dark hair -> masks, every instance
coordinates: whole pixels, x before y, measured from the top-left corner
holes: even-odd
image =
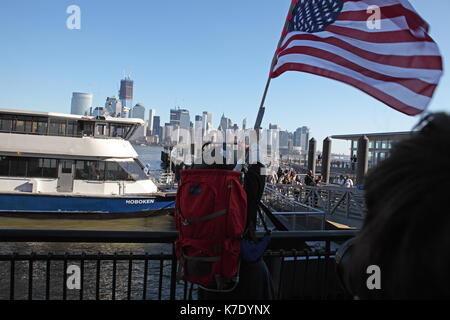
[[[450,116],[443,113],[436,113],[428,116],[420,122],[411,136],[395,145],[389,157],[369,173],[365,181],[366,203],[368,211],[361,233],[355,241],[352,257],[352,273],[355,277],[353,283],[357,295],[362,298],[405,299],[450,298],[450,216],[448,199],[450,199]],[[369,276],[366,272],[369,265],[378,265],[381,270],[381,290],[367,290],[366,281]]]

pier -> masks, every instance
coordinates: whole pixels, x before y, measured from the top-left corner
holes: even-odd
[[[292,170],[302,177],[302,182],[306,173],[310,171],[316,176],[320,176],[322,180],[319,186],[308,186],[304,184],[267,184],[265,190],[263,201],[272,213],[281,221],[288,225],[290,230],[316,230],[337,229],[359,229],[362,225],[366,212],[363,187],[364,177],[370,167],[376,164],[374,154],[379,162],[382,153],[385,157],[394,141],[399,141],[408,135],[404,132],[396,133],[340,136],[332,136],[336,139],[351,140],[351,161],[347,163],[343,161],[332,161],[331,155],[332,145],[332,137],[324,139],[320,158],[317,149],[317,141],[312,137],[309,142],[309,152],[305,158],[296,160],[284,157],[280,159],[280,167],[288,171]],[[180,170],[188,167],[178,158],[173,157],[169,154],[173,147],[167,146],[161,154],[161,159],[166,168],[177,177]],[[334,183],[340,175],[348,176],[355,182],[356,186],[352,188],[345,188]]]

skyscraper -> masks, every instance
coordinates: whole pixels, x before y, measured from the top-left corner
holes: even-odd
[[[301,128],[297,128],[295,132],[294,133],[294,138],[293,143],[294,147],[301,147]]]
[[[280,131],[279,134],[279,144],[280,148],[286,148],[287,150],[288,146],[289,136],[289,132],[287,131]]]
[[[204,135],[208,133],[211,129],[212,131],[212,113],[205,111],[203,113],[202,126]]]
[[[269,124],[269,129],[272,130],[281,130],[280,126],[276,124]]]
[[[246,130],[247,126],[247,119],[245,119],[247,118],[243,119],[242,129],[245,130]]]
[[[153,126],[152,124],[153,130],[151,134],[155,136],[159,136],[161,140],[162,137],[163,139],[161,131],[160,116],[154,116],[153,121]]]
[[[135,105],[132,110],[131,117],[135,118],[139,118],[140,119],[145,120],[145,113],[146,109],[144,105],[140,103],[139,103]]]
[[[154,109],[150,109],[149,114],[148,123],[148,127],[147,129],[149,133],[149,135],[153,135],[153,125],[154,119],[156,112],[156,110]]]
[[[203,127],[203,117],[199,115],[196,115],[195,117],[194,132],[196,133],[198,132],[202,133]]]
[[[220,121],[220,125],[219,130],[224,131],[231,128],[231,120],[225,117],[224,114],[223,114]]]
[[[170,123],[174,128],[179,127],[187,129],[191,128],[190,127],[190,118],[189,111],[185,109],[175,108],[177,109],[171,109],[170,112]]]
[[[90,110],[92,107],[93,94],[87,93],[73,92],[71,102],[71,114],[78,115],[88,115],[90,114]]]
[[[122,106],[120,100],[119,100],[115,97],[107,97],[105,104],[105,109],[109,115],[109,116],[114,117],[120,117],[122,110]]]
[[[144,124],[145,122],[146,109],[145,106],[139,103],[133,107],[131,114],[131,118],[138,118],[144,120]],[[144,137],[146,132],[146,124],[143,125],[138,128],[133,136],[134,139],[138,139]]]
[[[306,152],[308,151],[309,143],[309,134],[310,130],[308,127],[304,126],[303,127],[297,128],[297,129],[294,134],[294,141],[293,145],[296,147],[301,147],[302,151]]]
[[[174,129],[173,125],[172,125],[169,123],[165,123],[163,131],[163,141],[166,142],[172,143],[173,142],[177,142],[174,140],[172,140],[172,133]]]
[[[125,78],[121,80],[121,82],[119,94],[119,98],[121,101],[123,109],[124,108],[132,109],[133,94],[133,90],[134,82],[129,77],[125,77]]]

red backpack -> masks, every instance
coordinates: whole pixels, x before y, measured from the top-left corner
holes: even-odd
[[[241,173],[229,170],[201,169],[199,170],[187,170],[181,171],[181,183],[177,191],[175,217],[176,227],[179,231],[179,238],[176,244],[176,251],[180,267],[179,276],[189,282],[197,284],[207,290],[227,291],[237,285],[240,261],[240,240],[246,228],[247,214],[247,198],[246,193],[241,183]]]

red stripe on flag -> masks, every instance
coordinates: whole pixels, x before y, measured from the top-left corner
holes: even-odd
[[[443,64],[441,56],[410,56],[388,55],[384,55],[361,49],[335,37],[322,38],[311,34],[297,34],[290,37],[286,43],[277,51],[278,53],[285,49],[294,41],[304,40],[321,42],[329,44],[343,49],[368,60],[382,64],[400,67],[409,68],[439,70],[443,70]]]
[[[437,86],[423,81],[419,79],[409,78],[402,78],[394,77],[382,74],[363,67],[340,56],[321,49],[309,47],[294,47],[286,50],[281,53],[280,56],[291,54],[303,54],[311,56],[330,61],[334,63],[357,72],[363,75],[377,80],[399,84],[418,94],[426,96],[431,98]]]
[[[367,5],[368,8],[371,5],[378,5],[383,11],[383,8],[387,8],[395,6],[399,6],[398,11],[402,13],[408,20],[409,25],[414,29],[422,27],[428,32],[428,23],[419,16],[416,11],[411,11],[410,9],[405,7],[400,3],[396,5],[387,6],[383,7],[382,2],[378,3],[374,1],[354,0],[343,0],[343,2],[362,2],[364,1]],[[340,14],[348,14],[357,12],[359,11],[345,11]],[[354,20],[352,19],[340,19],[340,16],[337,20]],[[367,17],[367,11],[360,11],[366,13],[366,19]],[[363,21],[361,20],[355,20],[358,21]]]
[[[272,78],[275,78],[287,71],[295,71],[304,72],[325,77],[346,83],[354,87],[363,91],[394,109],[407,115],[414,116],[421,113],[423,111],[410,106],[391,96],[365,83],[348,76],[325,69],[304,64],[294,63],[287,63],[278,68],[277,70],[272,73]]]
[[[419,38],[414,36],[410,31],[406,30],[393,31],[381,32],[366,32],[355,29],[337,26],[331,25],[323,30],[340,35],[363,41],[371,42],[376,43],[390,43],[413,42],[434,42],[427,34],[424,38]]]
[[[404,16],[407,21],[409,26],[413,29],[419,28],[422,24],[422,20],[418,19],[417,15],[411,11],[407,9],[400,4],[395,5],[380,7],[381,19],[387,19],[400,17]],[[349,11],[341,12],[337,20],[342,21],[367,21],[368,18],[374,14],[372,13],[368,13],[367,10],[361,10],[359,11]]]

